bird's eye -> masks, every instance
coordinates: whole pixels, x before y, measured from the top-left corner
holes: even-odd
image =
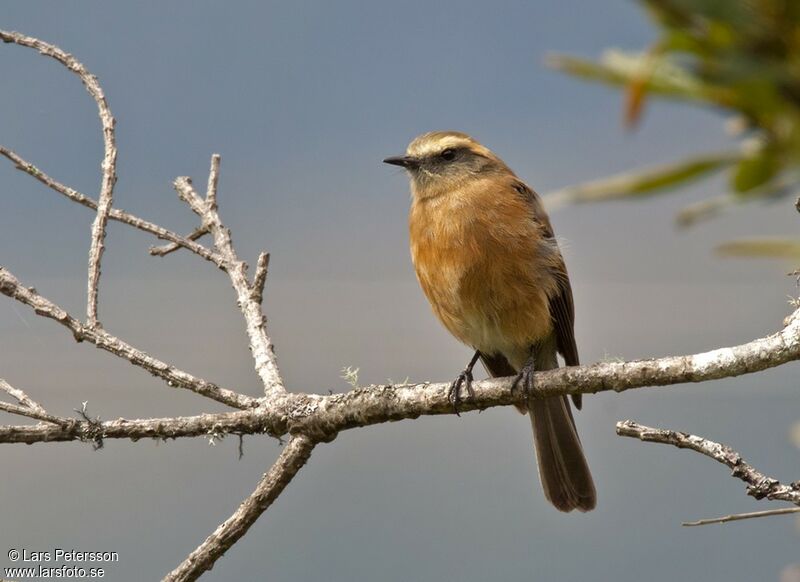
[[[444,160],[448,161],[452,161],[456,156],[456,151],[452,148],[448,148],[443,151],[442,150],[441,156]]]

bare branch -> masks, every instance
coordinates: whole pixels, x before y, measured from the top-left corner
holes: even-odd
[[[193,212],[202,217],[203,225],[209,228],[214,238],[216,250],[223,259],[223,268],[228,275],[237,295],[237,302],[244,317],[256,370],[263,384],[266,397],[271,401],[281,398],[286,392],[279,372],[272,342],[266,331],[266,320],[259,302],[255,300],[253,290],[247,278],[247,264],[239,258],[233,245],[230,230],[222,224],[216,204],[212,205],[202,199],[194,189],[190,179],[186,177],[178,177],[174,184],[180,198],[189,205]],[[213,154],[211,163],[212,173],[218,174],[220,159],[219,154]],[[218,177],[209,178],[209,182],[216,183]]]
[[[689,527],[713,524],[720,524],[735,521],[757,518],[796,513],[800,512],[800,507],[785,508],[745,513],[733,514],[716,518],[704,519],[688,522],[683,522],[682,525]]]
[[[178,177],[174,182],[174,187],[180,199],[188,205],[192,211],[203,219],[206,211],[206,204],[196,191],[193,186],[191,178],[187,177]]]
[[[264,475],[251,495],[242,503],[234,514],[224,522],[195,550],[174,570],[164,578],[164,582],[189,582],[197,579],[206,571],[212,568],[216,561],[234,544],[242,537],[255,522],[270,506],[308,460],[315,445],[314,441],[302,435],[292,438],[286,446],[273,466]]]
[[[208,249],[188,239],[157,225],[120,210],[112,208],[109,215],[110,218],[151,234],[162,240],[168,240],[175,244],[185,248],[220,267],[221,267],[220,259]],[[86,207],[95,210],[99,207],[97,202],[91,198],[57,181],[14,152],[0,145],[0,154],[14,163],[16,168],[28,174],[46,186],[74,201]]]
[[[404,385],[376,385],[355,389],[343,394],[320,395],[299,393],[286,394],[245,413],[130,421],[122,420],[102,424],[106,438],[185,437],[206,434],[213,428],[218,434],[253,434],[267,432],[272,435],[304,434],[318,441],[330,441],[342,430],[431,415],[454,414],[448,396],[450,383],[423,383]],[[663,386],[731,377],[752,373],[800,359],[800,309],[787,318],[787,325],[781,332],[741,345],[699,354],[626,362],[607,362],[586,366],[562,368],[535,374],[533,397],[547,397],[570,394],[587,394],[613,390],[618,392],[649,386]],[[474,397],[462,401],[461,412],[522,403],[525,398],[520,392],[510,390],[514,378],[494,378],[473,382]],[[75,440],[74,434],[51,427],[0,427],[0,443]],[[60,317],[70,318],[62,310],[29,290],[21,288],[29,294],[22,302],[34,308],[41,315],[55,319],[111,352],[95,332],[85,332],[75,320],[60,321]],[[188,376],[201,387],[179,385],[203,394],[206,386],[212,386],[223,394],[212,398],[246,410],[259,404],[259,400],[228,391]],[[21,292],[19,282],[9,287],[7,272],[0,270],[0,292],[12,297]],[[169,379],[184,373],[162,364],[154,368],[159,376]]]
[[[0,401],[0,410],[13,414],[27,417],[46,422],[52,423],[64,427],[70,426],[75,420],[55,416],[48,413],[42,406],[32,399],[23,391],[13,387],[4,380],[0,378],[0,389],[15,398],[19,404],[17,405]]]
[[[676,447],[689,449],[702,454],[727,466],[732,470],[732,476],[741,480],[747,484],[747,494],[757,499],[764,499],[786,501],[800,506],[800,481],[785,486],[775,479],[762,474],[744,461],[740,454],[727,446],[704,438],[686,433],[648,427],[629,420],[617,423],[616,430],[618,435],[637,438],[645,442],[652,442],[671,445]]]
[[[91,244],[89,254],[87,293],[87,324],[91,327],[98,325],[97,314],[98,287],[101,269],[101,260],[104,249],[105,232],[113,197],[113,189],[116,182],[116,164],[117,152],[114,129],[115,123],[103,91],[96,77],[89,72],[82,63],[58,47],[35,38],[26,36],[19,33],[0,30],[0,40],[35,49],[42,54],[56,60],[78,76],[97,105],[103,132],[104,156],[101,166],[102,176],[97,212],[91,231]]]
[[[62,428],[71,426],[76,420],[51,415],[45,412],[40,412],[34,409],[30,409],[23,406],[16,405],[0,401],[0,410],[13,414],[26,417],[45,422],[52,423]],[[1,432],[7,427],[0,427]]]
[[[174,243],[170,243],[160,246],[151,246],[149,251],[150,255],[163,257],[181,248],[181,245]],[[208,230],[204,227],[200,227],[196,229],[186,237],[189,240],[195,241],[208,234]]]
[[[262,407],[239,411],[181,417],[137,419],[119,419],[99,422],[71,419],[61,419],[68,422],[62,425],[51,418],[40,418],[60,426],[34,425],[0,426],[0,443],[18,443],[31,444],[45,442],[93,441],[97,438],[106,439],[128,439],[135,441],[142,439],[159,439],[163,440],[189,437],[268,434],[275,436],[286,433],[286,423],[278,414]]]
[[[78,341],[86,340],[100,348],[128,361],[167,381],[169,386],[184,388],[236,408],[245,409],[259,405],[257,399],[215,385],[165,363],[126,343],[101,329],[84,325],[60,307],[37,293],[35,289],[24,286],[7,270],[0,266],[0,293],[18,301],[30,307],[39,315],[56,321],[71,331]]]
[[[32,399],[23,391],[13,387],[4,380],[0,378],[0,389],[16,399],[21,406],[30,410],[42,413],[46,412],[42,406]]]
[[[800,359],[800,308],[786,319],[786,327],[777,333],[740,345],[698,354],[625,362],[604,362],[586,366],[567,367],[536,373],[534,379],[533,397],[548,397],[573,394],[589,394],[607,391],[621,392],[636,388],[701,382],[753,373]],[[406,385],[379,385],[355,389],[343,394],[332,394],[303,404],[305,413],[290,417],[292,431],[313,434],[317,438],[346,429],[417,417],[423,415],[452,414],[452,406],[448,399],[449,382]],[[475,396],[461,401],[461,412],[524,402],[524,396],[511,390],[514,377],[485,380],[473,383]]]
[[[251,298],[260,305],[263,303],[263,292],[268,272],[270,257],[270,253],[263,252],[259,255],[256,267],[256,271],[253,280]]]
[[[213,154],[211,160],[209,174],[206,197],[206,202],[212,210],[217,210],[217,192],[219,177],[219,172],[221,157],[219,154]]]

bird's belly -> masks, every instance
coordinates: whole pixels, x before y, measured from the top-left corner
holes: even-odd
[[[457,339],[485,353],[507,353],[524,349],[552,332],[548,302],[549,282],[532,268],[533,262],[523,255],[520,263],[507,260],[503,254],[468,253],[461,249],[449,250],[439,248],[434,256],[415,256],[415,265],[420,283],[436,314],[443,324]]]

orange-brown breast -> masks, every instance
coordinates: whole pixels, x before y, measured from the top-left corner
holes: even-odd
[[[549,298],[556,290],[556,279],[551,273],[561,260],[555,241],[543,236],[543,226],[535,217],[529,200],[513,189],[513,174],[508,180],[474,179],[456,190],[430,198],[414,198],[409,219],[411,252],[418,279],[437,316],[448,330],[461,341],[488,354],[526,352],[529,346],[553,332],[549,311]]]

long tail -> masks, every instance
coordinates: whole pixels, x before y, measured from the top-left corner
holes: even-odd
[[[596,505],[596,492],[590,470],[586,461],[572,415],[568,399],[563,396],[530,401],[529,413],[533,426],[534,442],[538,463],[540,480],[546,497],[558,510],[568,512],[574,509],[584,512],[594,509]]]
[[[569,512],[575,509],[585,512],[595,508],[597,499],[595,487],[588,464],[585,458],[567,397],[563,397],[530,400],[528,411],[533,425],[534,446],[538,463],[540,481],[546,498],[560,511]],[[484,365],[493,377],[516,375],[516,373],[505,358],[501,356],[486,357],[482,355]],[[555,350],[550,353],[540,353],[537,358],[536,371],[558,368]]]

